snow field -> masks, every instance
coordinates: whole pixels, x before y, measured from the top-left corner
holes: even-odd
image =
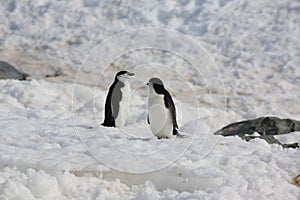
[[[77,133],[72,117],[72,108],[67,106],[72,98],[66,91],[71,91],[72,85],[63,85],[41,81],[22,82],[9,80],[1,82],[2,93],[0,98],[1,108],[9,107],[13,104],[18,105],[10,108],[9,110],[1,109],[2,120],[1,127],[1,151],[0,162],[2,166],[0,180],[1,198],[8,199],[18,198],[18,194],[27,199],[51,199],[55,198],[64,199],[72,198],[77,199],[85,198],[90,199],[103,198],[120,199],[141,198],[156,199],[162,198],[177,199],[201,198],[216,199],[225,198],[244,199],[256,197],[261,199],[278,198],[292,199],[299,194],[298,188],[292,184],[292,178],[299,173],[299,149],[284,149],[277,145],[269,145],[265,141],[257,139],[246,142],[237,137],[225,138],[205,133],[209,128],[209,117],[191,121],[180,127],[183,133],[190,134],[198,125],[200,129],[195,138],[191,134],[187,140],[194,139],[192,144],[179,159],[169,165],[157,171],[134,174],[112,170],[106,167],[93,157],[84,147]],[[111,152],[114,152],[115,145],[126,149],[130,154],[139,153],[143,150],[147,153],[152,152],[154,147],[169,148],[171,156],[176,150],[169,145],[175,141],[160,140],[147,136],[147,140],[137,138],[133,140],[131,136],[125,135],[114,128],[96,127],[88,130],[85,126],[93,124],[91,118],[82,120],[77,129],[84,135],[98,137],[87,140],[86,144],[93,142],[101,146],[102,150],[111,148]],[[149,157],[148,163],[136,161],[129,163],[121,159],[125,154],[106,154],[113,157],[112,167],[121,166],[133,167],[128,169],[144,169],[154,163],[157,155]],[[54,99],[49,105],[46,101],[35,106],[34,102],[41,97],[48,99]],[[128,128],[141,130],[142,122],[128,124]],[[92,104],[82,103],[86,109],[81,111],[87,113],[87,109],[91,112],[89,116],[93,116]],[[288,141],[298,141],[299,133],[293,133]],[[110,142],[108,144],[106,138],[96,134],[104,131],[109,136]],[[63,101],[58,96],[63,94],[70,98]],[[92,100],[83,96],[81,98],[88,102]],[[11,105],[4,99],[13,99]],[[55,103],[67,105],[56,107]],[[90,90],[82,90],[85,95]]]

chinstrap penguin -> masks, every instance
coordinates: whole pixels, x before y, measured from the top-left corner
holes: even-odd
[[[166,138],[172,138],[178,135],[178,127],[176,119],[176,109],[174,103],[170,94],[164,87],[163,82],[158,78],[151,78],[147,84],[149,87],[148,111],[147,119],[150,126],[151,130],[159,139]]]
[[[130,102],[131,92],[129,80],[134,74],[127,71],[119,71],[115,76],[114,82],[113,83],[110,87],[106,98],[105,107],[105,115],[104,122],[101,124],[104,126],[113,127],[117,127],[121,128],[125,125],[128,115]]]

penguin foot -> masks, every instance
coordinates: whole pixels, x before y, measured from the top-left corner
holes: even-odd
[[[177,131],[176,137],[181,138],[187,138],[189,136],[187,135],[181,134],[178,132]]]

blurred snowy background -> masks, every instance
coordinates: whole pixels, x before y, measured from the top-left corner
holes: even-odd
[[[9,62],[18,68],[30,74],[35,78],[41,77],[60,69],[69,76],[63,79],[72,82],[75,74],[80,65],[94,47],[106,38],[116,33],[134,28],[138,28],[147,26],[166,27],[182,32],[202,43],[207,49],[222,72],[228,97],[228,105],[231,110],[239,110],[244,118],[251,118],[268,114],[272,114],[284,117],[299,117],[300,111],[293,107],[298,105],[300,78],[299,66],[300,60],[300,50],[299,1],[272,1],[265,0],[260,2],[235,0],[203,1],[114,1],[79,0],[69,1],[51,1],[43,0],[38,2],[30,1],[6,1],[2,0],[0,10],[1,15],[0,34],[0,58]]]

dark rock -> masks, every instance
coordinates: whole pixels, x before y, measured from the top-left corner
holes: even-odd
[[[249,141],[256,138],[263,139],[269,144],[278,144],[282,146],[284,147],[282,148],[299,148],[299,144],[297,143],[287,144],[283,144],[274,137],[275,136],[269,135],[266,135],[262,136],[241,136],[241,138],[247,141]]]
[[[300,121],[289,119],[282,119],[275,117],[262,117],[255,119],[249,120],[233,123],[229,125],[226,126],[220,130],[215,133],[217,135],[229,136],[236,135],[250,135],[254,133],[255,132],[259,133],[261,135],[276,135],[285,134],[297,131],[300,131]]]
[[[270,144],[279,144],[286,148],[299,148],[299,143],[289,144],[282,144],[275,138],[272,136],[275,135],[286,134],[297,131],[300,131],[300,121],[289,119],[282,119],[275,117],[262,117],[255,119],[249,120],[233,123],[224,127],[220,130],[214,133],[216,135],[228,136],[232,136],[236,135],[247,141],[256,138],[260,138],[266,140]],[[256,131],[260,136],[250,136]]]
[[[21,72],[16,69],[11,65],[8,63],[4,61],[0,61],[0,79],[11,79],[26,80],[26,79],[28,76],[29,75],[22,72]]]

